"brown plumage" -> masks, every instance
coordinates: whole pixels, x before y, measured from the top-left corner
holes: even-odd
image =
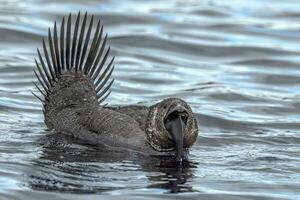
[[[101,104],[109,95],[114,79],[111,78],[114,67],[113,62],[114,58],[108,60],[110,47],[106,47],[107,35],[103,36],[103,27],[98,20],[94,31],[94,16],[88,18],[87,13],[82,17],[79,12],[76,18],[74,27],[72,27],[72,18],[70,13],[66,23],[63,17],[59,33],[55,21],[53,32],[49,29],[47,42],[43,41],[43,54],[38,50],[39,62],[35,60],[37,68],[34,72],[38,80],[39,85],[34,83],[43,97],[33,94],[42,101],[45,120],[47,127],[59,133],[67,134],[91,144],[100,144],[115,148],[124,148],[150,155],[172,155],[179,161],[186,160],[189,148],[195,143],[198,133],[197,122],[189,105],[181,99],[175,98],[165,99],[149,107],[133,105],[118,107],[108,107]]]

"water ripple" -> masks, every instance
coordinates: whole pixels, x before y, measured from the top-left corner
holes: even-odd
[[[299,157],[300,129],[299,121],[300,51],[299,20],[300,6],[291,0],[281,1],[268,0],[247,2],[240,0],[229,1],[211,0],[172,0],[165,2],[155,0],[150,2],[143,0],[67,1],[30,0],[25,2],[20,0],[3,0],[0,6],[0,188],[0,196],[5,199],[58,199],[101,198],[139,198],[191,199],[298,199],[300,195]],[[116,56],[115,82],[112,95],[108,99],[109,103],[117,105],[139,103],[148,105],[161,99],[171,96],[181,97],[191,104],[199,122],[199,138],[191,152],[192,164],[180,169],[168,164],[167,160],[154,158],[146,159],[137,154],[130,152],[113,151],[80,143],[80,141],[54,134],[44,127],[41,104],[29,91],[35,91],[32,82],[34,78],[33,71],[37,47],[41,47],[41,39],[47,35],[47,28],[70,12],[76,13],[78,10],[87,11],[102,19],[109,36],[112,54]],[[182,193],[181,195],[172,195],[168,193]]]

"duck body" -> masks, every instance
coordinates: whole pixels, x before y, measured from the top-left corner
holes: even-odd
[[[38,82],[36,86],[42,96],[34,95],[42,101],[45,123],[49,129],[61,134],[66,134],[92,145],[103,145],[112,148],[121,148],[149,155],[168,155],[175,156],[180,161],[186,159],[190,148],[196,140],[198,133],[197,122],[189,105],[180,98],[168,98],[150,106],[133,105],[112,107],[101,104],[110,95],[110,89],[114,81],[111,77],[114,68],[112,59],[108,62],[109,47],[105,48],[107,37],[102,38],[103,28],[98,22],[92,38],[93,15],[87,27],[87,12],[80,25],[80,12],[76,18],[74,30],[71,25],[71,15],[69,15],[66,26],[63,18],[59,35],[55,22],[53,36],[49,28],[48,45],[43,41],[44,58],[38,49],[39,62],[36,61],[37,70],[35,72]]]
[[[67,72],[60,77],[60,81],[57,82],[51,90],[50,94],[44,108],[45,122],[48,128],[67,135],[77,138],[90,144],[110,146],[111,147],[123,147],[144,152],[153,150],[146,144],[145,139],[146,135],[144,131],[145,122],[148,108],[144,106],[105,107],[98,105],[97,99],[94,87],[90,82],[88,78],[81,73]]]

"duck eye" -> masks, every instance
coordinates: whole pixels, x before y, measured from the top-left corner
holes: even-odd
[[[166,109],[167,108],[166,104],[164,107],[163,105],[163,109]]]

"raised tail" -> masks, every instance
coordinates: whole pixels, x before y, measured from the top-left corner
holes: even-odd
[[[113,57],[109,62],[108,57],[110,50],[110,46],[106,47],[107,39],[107,33],[103,38],[103,26],[99,20],[95,21],[93,15],[89,17],[86,12],[82,17],[79,11],[73,26],[72,24],[72,17],[70,13],[66,22],[64,16],[60,26],[60,30],[58,30],[56,21],[52,31],[49,27],[47,42],[43,39],[42,43],[43,45],[42,52],[37,48],[38,58],[39,62],[35,59],[37,69],[34,72],[38,80],[38,84],[34,82],[35,85],[42,96],[32,93],[45,105],[49,99],[54,87],[63,78],[65,74],[71,73],[76,74],[81,74],[90,81],[96,95],[96,98],[99,104],[103,102],[110,95],[110,89],[114,81],[111,77],[114,67],[113,63],[114,59]]]

